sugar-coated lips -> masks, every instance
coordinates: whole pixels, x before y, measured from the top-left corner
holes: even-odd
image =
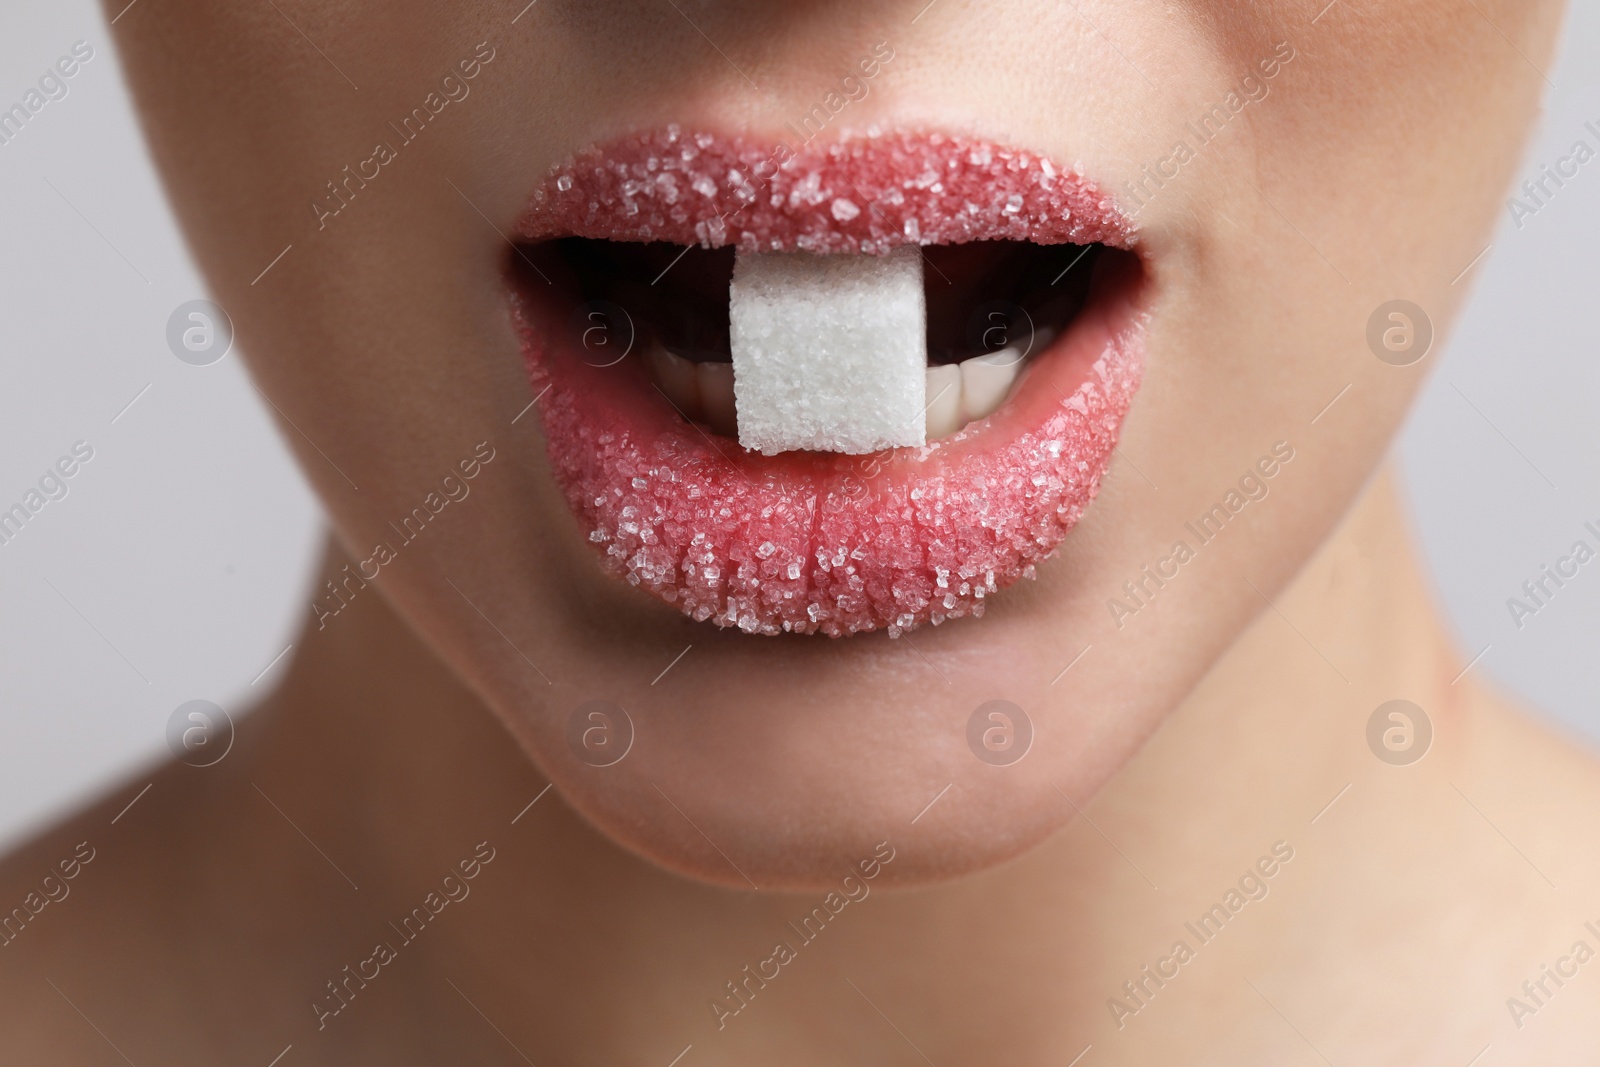
[[[929,622],[982,615],[989,596],[1033,571],[1058,548],[1098,489],[1142,371],[1142,273],[1136,255],[1101,256],[1086,302],[1058,337],[1032,356],[1003,406],[948,438],[868,456],[797,452],[764,457],[683,418],[651,384],[640,357],[598,360],[573,326],[575,305],[535,270],[514,270],[513,308],[555,478],[607,570],[695,619],[759,634],[812,633],[841,636],[886,628],[892,637]],[[1134,248],[1132,224],[1086,178],[1040,154],[937,133],[875,131],[793,151],[740,138],[668,128],[589,148],[555,168],[535,193],[516,234],[527,245],[570,237],[745,249],[880,254],[899,244],[943,245],[999,240]]]

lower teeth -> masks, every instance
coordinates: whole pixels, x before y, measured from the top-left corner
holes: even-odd
[[[925,367],[925,440],[936,440],[953,435],[968,424],[996,412],[1007,397],[1025,362],[1024,351],[1014,346],[958,363]],[[714,432],[732,438],[738,438],[733,364],[724,362],[691,362],[657,343],[651,347],[648,358],[654,383],[681,416],[691,421],[703,423]],[[1032,347],[1042,347],[1043,336]]]
[[[658,345],[649,356],[657,386],[682,414],[765,454],[801,449],[862,454],[943,438],[998,409],[1018,376],[1025,351],[1014,346],[956,363],[927,366],[922,252],[907,245],[884,256],[790,253],[738,254],[730,290],[730,336],[733,362],[691,362]]]

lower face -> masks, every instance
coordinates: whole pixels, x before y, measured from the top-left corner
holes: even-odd
[[[891,841],[895,881],[921,882],[995,864],[1043,838],[1125,763],[1276,589],[1300,567],[1370,475],[1428,363],[1377,358],[1368,324],[1388,301],[1412,301],[1442,333],[1460,295],[1454,280],[1483,247],[1541,81],[1500,32],[1536,59],[1548,52],[1557,5],[1496,5],[1483,32],[1432,0],[1377,18],[1355,2],[1038,4],[702,5],[540,5],[518,14],[416,1],[377,28],[355,0],[304,12],[297,31],[272,12],[229,10],[118,24],[124,56],[177,209],[262,388],[297,430],[289,433],[354,563],[341,587],[318,591],[314,627],[338,627],[374,584],[480,695],[573,806],[611,838],[671,868],[714,882],[774,889],[822,884]],[[794,255],[812,271],[918,251],[922,318],[882,342],[916,341],[917,441],[868,449],[799,414],[826,386],[800,376],[785,408],[760,407],[735,280],[749,267]],[[749,448],[759,419],[806,446]]]

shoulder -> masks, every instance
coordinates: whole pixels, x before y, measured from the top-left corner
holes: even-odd
[[[134,1017],[166,994],[163,935],[175,884],[169,873],[181,843],[161,815],[183,782],[167,767],[115,788],[81,811],[37,834],[0,859],[0,1063],[104,1063],[117,1033],[137,1034]],[[166,803],[152,802],[164,790]]]

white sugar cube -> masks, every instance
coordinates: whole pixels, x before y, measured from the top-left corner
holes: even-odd
[[[768,455],[799,449],[863,455],[890,448],[925,444],[926,357],[923,261],[919,247],[903,245],[886,255],[737,252],[730,294],[730,327],[739,444]]]

